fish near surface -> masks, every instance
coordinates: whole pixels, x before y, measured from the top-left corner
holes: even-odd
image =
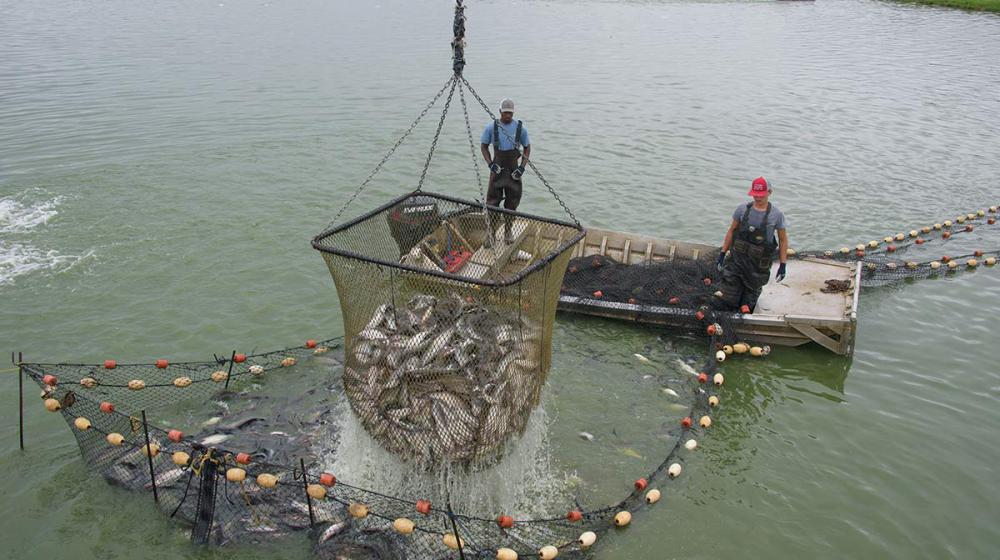
[[[328,525],[320,531],[314,550],[314,557],[323,560],[406,560],[411,545],[400,535],[388,529],[358,528],[348,520]]]

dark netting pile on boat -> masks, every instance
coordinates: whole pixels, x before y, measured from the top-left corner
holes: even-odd
[[[478,203],[422,192],[403,196],[355,220],[317,235],[312,245],[323,254],[335,282],[342,310],[345,333],[344,387],[352,408],[370,434],[384,447],[410,461],[428,465],[447,463],[488,463],[496,458],[506,440],[523,432],[531,412],[537,405],[551,362],[551,334],[559,289],[571,248],[584,234],[575,224],[486,207]]]

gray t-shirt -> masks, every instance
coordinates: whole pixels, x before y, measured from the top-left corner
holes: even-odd
[[[733,219],[740,222],[749,204],[751,208],[748,218],[749,225],[758,229],[762,227],[765,211],[752,208],[752,202],[748,202],[739,205],[733,213]],[[776,240],[775,234],[775,230],[780,229],[786,229],[786,220],[784,214],[772,203],[767,225],[766,240]]]

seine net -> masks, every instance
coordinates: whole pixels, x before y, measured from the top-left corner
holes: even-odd
[[[342,309],[345,335],[344,388],[352,408],[368,432],[384,447],[411,461],[431,466],[444,463],[478,464],[493,461],[508,438],[521,433],[538,401],[551,363],[551,333],[560,286],[572,246],[584,236],[579,226],[498,209],[435,194],[417,192],[397,199],[353,221],[318,235],[312,245],[322,252],[336,285]]]

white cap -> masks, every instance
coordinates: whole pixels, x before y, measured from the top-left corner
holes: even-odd
[[[501,101],[500,110],[501,113],[505,112],[509,112],[513,113],[515,110],[514,102],[510,98],[506,98]]]

